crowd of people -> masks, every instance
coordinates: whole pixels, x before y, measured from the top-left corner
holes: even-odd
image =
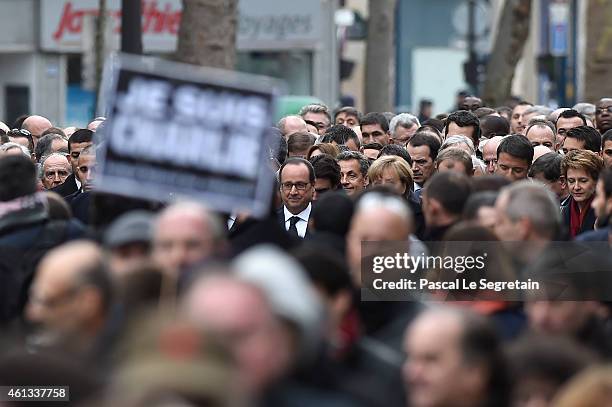
[[[198,201],[155,202],[96,192],[97,149],[108,135],[106,118],[96,118],[85,128],[59,128],[41,115],[24,115],[9,127],[0,121],[0,319],[3,328],[0,370],[3,386],[69,386],[72,406],[401,406],[424,407],[465,406],[608,406],[612,396],[612,316],[611,297],[564,300],[525,298],[519,301],[424,299],[409,301],[367,301],[362,298],[362,242],[402,242],[414,252],[426,252],[435,241],[505,242],[514,265],[525,269],[546,255],[553,241],[579,246],[599,242],[606,257],[610,255],[612,202],[612,98],[555,109],[515,100],[510,106],[488,107],[477,97],[467,95],[450,114],[371,112],[365,114],[350,106],[331,111],[324,104],[309,104],[270,128],[270,175],[276,182],[268,213],[261,219],[242,212],[218,213]],[[578,271],[587,263],[568,263]]]

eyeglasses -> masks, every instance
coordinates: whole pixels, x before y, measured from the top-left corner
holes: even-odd
[[[606,111],[609,113],[612,113],[612,105],[609,106],[604,108],[596,108],[596,114],[603,114],[605,110]]]
[[[32,136],[32,135],[28,130],[24,129],[18,129],[17,128],[10,130],[10,131],[8,135],[10,136],[11,134],[24,136],[27,137]]]
[[[63,178],[67,177],[69,174],[69,172],[65,170],[60,170],[56,171],[45,171],[44,176],[46,179],[51,180],[55,179],[56,177]]]
[[[281,184],[281,186],[282,190],[286,192],[291,191],[294,186],[298,191],[302,191],[306,190],[306,189],[310,183],[298,182],[296,183],[286,182]]]

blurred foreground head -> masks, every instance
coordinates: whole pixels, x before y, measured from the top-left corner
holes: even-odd
[[[242,389],[230,354],[214,334],[210,334],[190,322],[161,315],[142,319],[129,330],[119,352],[119,363],[106,394],[104,405],[137,407],[154,406],[195,406],[220,407],[241,405]]]
[[[356,286],[361,286],[361,273],[362,241],[407,241],[413,229],[413,215],[406,201],[395,193],[384,189],[366,191],[357,201],[347,237],[347,261],[349,265],[353,281]]]
[[[40,339],[44,345],[59,346],[79,352],[87,352],[104,326],[112,298],[112,288],[109,274],[102,261],[102,251],[96,244],[86,241],[75,241],[58,247],[47,253],[40,263],[32,285],[27,310],[27,319],[40,326]]]
[[[239,378],[251,394],[260,394],[285,374],[291,363],[291,340],[284,335],[280,322],[274,315],[269,302],[264,293],[258,287],[242,281],[230,275],[206,275],[195,282],[185,297],[182,310],[187,319],[202,328],[217,335],[227,343],[238,365]]]
[[[403,373],[410,405],[414,407],[471,406],[506,406],[508,390],[504,360],[501,345],[494,329],[486,319],[463,309],[441,308],[424,311],[408,328],[405,340],[405,350],[408,356],[403,369]]]
[[[161,212],[154,223],[153,232],[153,259],[171,275],[178,276],[180,272],[220,253],[225,242],[225,228],[216,215],[199,203],[193,202],[181,202],[170,205]]]

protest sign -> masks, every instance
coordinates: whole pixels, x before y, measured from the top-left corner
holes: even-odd
[[[99,164],[96,187],[100,191],[164,201],[183,196],[203,201],[211,208],[225,212],[246,210],[260,217],[268,211],[272,194],[273,175],[268,165],[270,152],[268,139],[276,98],[281,85],[273,79],[177,63],[146,57],[119,55],[111,59],[112,66],[104,72],[111,75],[105,82],[109,88],[105,91],[108,117],[100,150],[98,154]]]

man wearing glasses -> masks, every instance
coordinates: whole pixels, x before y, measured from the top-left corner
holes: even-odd
[[[85,129],[79,129],[70,136],[68,143],[68,148],[69,154],[67,158],[71,165],[72,169],[72,174],[69,175],[62,184],[52,189],[52,191],[57,193],[66,198],[67,197],[74,194],[81,189],[81,181],[76,177],[77,173],[78,160],[82,150],[92,145],[93,133],[92,131]]]
[[[308,221],[310,216],[314,191],[315,175],[314,170],[310,162],[301,158],[289,158],[281,167],[279,173],[281,198],[283,203],[283,207],[280,214],[280,219],[283,224],[290,235],[301,238],[304,238],[307,232]]]

